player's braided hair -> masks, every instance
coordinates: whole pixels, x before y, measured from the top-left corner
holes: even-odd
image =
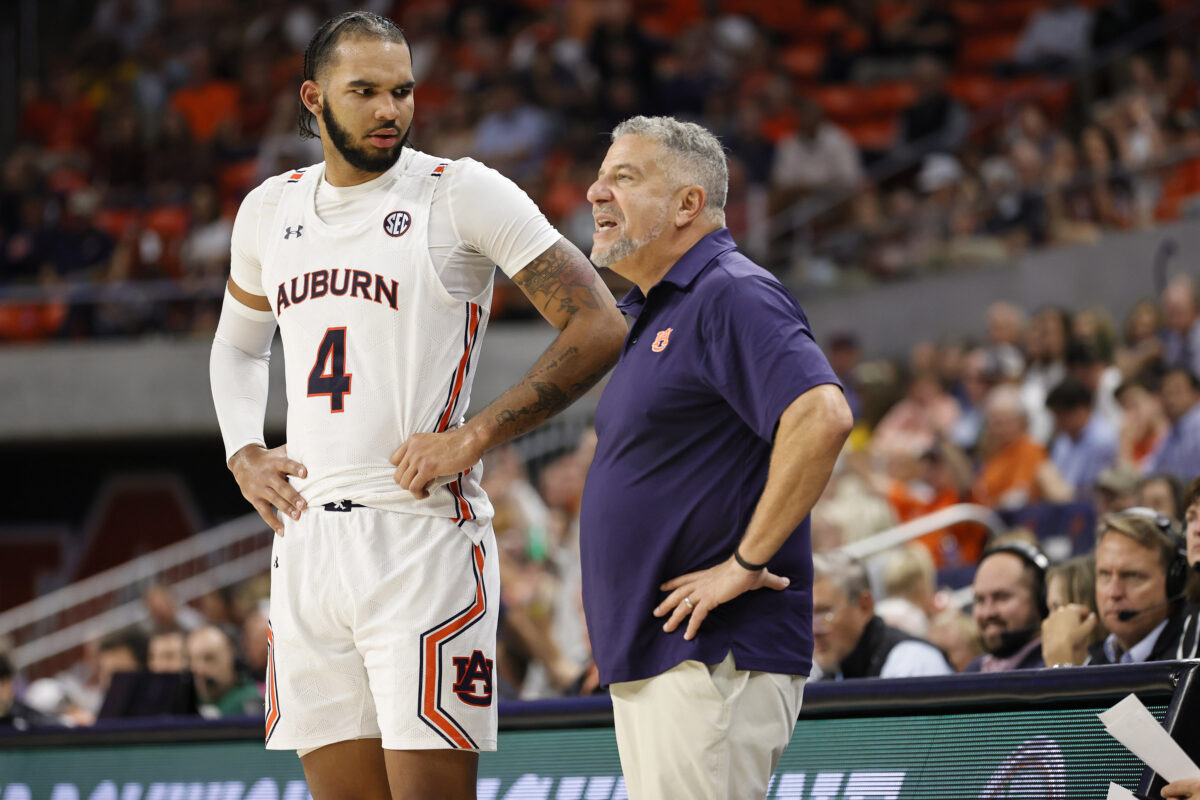
[[[352,11],[337,15],[329,19],[314,33],[305,49],[303,59],[303,80],[317,80],[317,76],[329,63],[333,50],[343,38],[357,36],[372,37],[399,44],[408,44],[402,29],[389,19],[374,13],[365,11]],[[300,100],[298,122],[299,133],[302,138],[317,138],[319,135],[313,124],[313,115]]]

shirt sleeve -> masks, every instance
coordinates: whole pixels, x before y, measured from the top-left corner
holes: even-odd
[[[706,307],[706,357],[701,374],[757,435],[766,441],[773,441],[776,425],[784,410],[798,397],[819,384],[841,385],[822,351],[815,341],[804,313],[795,299],[776,281],[765,274],[761,276],[740,276],[723,284]]]
[[[928,643],[913,640],[901,642],[893,647],[883,665],[880,674],[880,678],[896,678],[947,675],[954,672],[941,652]]]
[[[231,269],[230,274],[234,282],[243,290],[254,295],[265,296],[266,292],[262,285],[262,267],[258,237],[259,225],[263,209],[263,201],[268,189],[265,182],[250,192],[243,201],[235,218],[231,243]]]
[[[468,247],[486,256],[511,278],[562,237],[549,222],[529,196],[512,181],[495,170],[471,159],[460,159],[446,175],[454,182],[449,191],[451,217],[459,239]]]

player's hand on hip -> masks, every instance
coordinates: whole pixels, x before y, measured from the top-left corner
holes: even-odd
[[[394,473],[394,480],[420,500],[429,497],[429,486],[440,477],[456,475],[469,469],[479,461],[482,453],[468,427],[464,426],[446,432],[413,434],[391,455],[390,462],[397,467]]]
[[[791,583],[788,578],[771,573],[765,568],[756,572],[749,571],[742,567],[732,557],[727,561],[708,569],[677,577],[661,585],[659,590],[671,592],[654,610],[654,616],[659,617],[670,615],[663,627],[664,632],[671,633],[687,618],[688,622],[684,637],[685,641],[693,639],[710,611],[719,605],[729,601],[745,592],[767,587],[777,591],[785,589]]]
[[[288,481],[289,474],[304,479],[307,475],[306,467],[288,457],[285,445],[269,450],[257,444],[251,444],[242,448],[229,459],[229,467],[244,496],[258,512],[262,518],[275,533],[283,535],[284,525],[272,509],[276,509],[298,521],[307,503]]]

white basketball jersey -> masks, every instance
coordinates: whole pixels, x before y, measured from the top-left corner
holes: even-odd
[[[346,500],[382,509],[455,519],[474,540],[478,536],[468,521],[490,519],[493,508],[480,487],[481,464],[437,483],[422,501],[395,483],[389,457],[412,433],[444,431],[462,425],[491,302],[491,286],[470,301],[455,300],[444,288],[429,257],[427,233],[433,189],[449,163],[407,148],[392,171],[399,178],[380,194],[375,210],[352,225],[331,226],[316,216],[316,190],[324,176],[324,163],[276,178],[280,198],[273,218],[261,220],[262,285],[272,305],[284,346],[287,399],[287,444],[289,457],[305,465],[309,477],[291,480],[311,506]]]

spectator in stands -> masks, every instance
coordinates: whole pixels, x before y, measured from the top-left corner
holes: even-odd
[[[207,718],[248,715],[261,715],[263,711],[263,699],[253,681],[239,671],[235,643],[222,629],[214,625],[205,625],[189,633],[187,641],[187,653],[200,704],[200,714]]]
[[[32,727],[43,725],[54,724],[55,720],[21,701],[16,695],[15,672],[7,656],[0,652],[0,732],[6,728],[13,728],[17,730],[27,730]]]
[[[960,673],[983,652],[980,640],[978,628],[971,616],[959,610],[951,608],[939,613],[931,622],[928,640],[943,652],[956,672]]]
[[[147,640],[144,634],[136,628],[129,628],[106,636],[101,639],[99,645],[97,686],[102,696],[107,692],[114,674],[120,672],[136,672],[146,669]]]
[[[1091,12],[1072,0],[1051,0],[1049,7],[1038,9],[1028,21],[1015,48],[1014,59],[1020,67],[1033,70],[1058,72],[1069,68],[1087,56],[1089,50],[1091,27]]]
[[[1139,473],[1127,462],[1119,462],[1101,471],[1093,487],[1093,500],[1098,515],[1121,511],[1137,505],[1137,489],[1140,478]]]
[[[1041,245],[1049,240],[1050,219],[1045,190],[1045,161],[1034,144],[1025,139],[1019,139],[1011,145],[1007,157],[989,160],[981,168],[991,203],[991,212],[984,224],[985,230],[1003,238],[1011,250],[1020,251],[1032,245]]]
[[[1163,291],[1162,301],[1165,330],[1163,334],[1164,356],[1167,367],[1185,367],[1193,373],[1200,376],[1200,313],[1197,309],[1195,284],[1189,276],[1181,275],[1173,279]]]
[[[149,671],[157,673],[179,673],[188,670],[186,643],[186,632],[182,627],[173,626],[159,629],[149,636],[147,650],[147,667]]]
[[[1188,614],[1175,656],[1177,658],[1200,658],[1200,478],[1196,478],[1189,484],[1184,500],[1185,511],[1183,515],[1186,551],[1186,559],[1191,571],[1187,589]]]
[[[201,614],[188,606],[180,607],[176,602],[169,588],[159,584],[150,584],[143,593],[143,602],[148,615],[148,631],[172,628],[178,626],[187,631],[197,627],[205,621]]]
[[[1116,366],[1123,376],[1136,376],[1162,360],[1164,351],[1164,344],[1158,333],[1162,326],[1160,313],[1157,304],[1151,300],[1143,300],[1136,303],[1126,319],[1123,335],[1123,340],[1116,355]]]
[[[1103,420],[1116,434],[1120,429],[1122,412],[1114,393],[1122,380],[1121,372],[1109,362],[1110,358],[1102,356],[1101,345],[1096,341],[1101,335],[1096,334],[1083,338],[1078,335],[1067,345],[1065,360],[1068,376],[1081,382],[1092,393],[1094,414]],[[1080,320],[1085,314],[1076,315],[1076,329]]]
[[[506,80],[492,87],[488,92],[489,106],[476,128],[473,148],[474,154],[495,168],[516,180],[528,179],[541,167],[551,129],[551,120],[546,112],[528,103],[516,81]]]
[[[970,118],[965,108],[947,92],[945,66],[935,58],[921,55],[914,63],[913,75],[918,99],[901,113],[899,145],[913,158],[936,152],[956,153],[965,140],[969,130]]]
[[[798,110],[798,128],[793,132],[783,136],[775,145],[774,161],[771,168],[770,181],[773,208],[783,209],[804,198],[816,197],[828,200],[839,199],[858,187],[863,179],[863,171],[858,150],[852,139],[839,127],[826,119],[820,106],[812,98],[800,98]]]
[[[1046,615],[1046,572],[1050,561],[1038,548],[1021,540],[1010,540],[994,546],[984,553],[973,581],[973,617],[979,629],[985,654],[976,659],[965,668],[965,672],[993,672],[1044,667],[1041,649],[1041,621]]]
[[[962,414],[950,433],[950,440],[965,452],[972,452],[978,443],[982,432],[984,421],[983,408],[987,393],[1001,381],[1002,374],[997,351],[993,349],[975,348],[965,355],[961,377],[962,395],[960,399]]]
[[[1151,510],[1137,507],[1103,517],[1098,526],[1098,542],[1095,552],[1097,613],[1082,604],[1068,604],[1049,616],[1043,628],[1043,650],[1047,666],[1090,664],[1134,663],[1175,658],[1187,617],[1182,595],[1187,577],[1186,563],[1178,556],[1175,525]],[[1098,622],[1103,622],[1111,632],[1102,642],[1087,646]]]
[[[925,452],[931,449],[939,438],[948,435],[958,420],[960,412],[957,402],[944,390],[937,375],[931,371],[914,374],[909,382],[905,396],[888,411],[875,427],[871,442],[871,450],[885,458],[896,458]]]
[[[183,269],[187,276],[202,278],[225,277],[231,257],[232,221],[221,214],[220,199],[216,191],[212,186],[206,184],[195,187],[191,194],[191,229],[183,241],[180,256]]]
[[[910,59],[916,56],[930,56],[944,63],[954,63],[958,53],[960,24],[950,7],[948,0],[915,0],[907,12],[899,15],[889,22],[875,27],[873,51],[899,58]]]
[[[1012,386],[1002,385],[990,391],[985,405],[986,425],[984,439],[981,446],[982,462],[973,492],[977,502],[1003,509],[1014,509],[1043,500],[1051,502],[1069,502],[1073,496],[1072,489],[1049,459],[1044,448],[1029,435],[1026,411],[1019,390]]]
[[[861,356],[861,349],[858,339],[851,331],[835,332],[830,338],[827,349],[830,364],[842,385],[846,400],[856,421],[861,419],[863,411],[862,398],[860,392],[860,383],[855,372]]]
[[[1069,376],[1055,387],[1047,397],[1046,404],[1054,416],[1057,432],[1050,445],[1050,458],[1068,483],[1074,487],[1077,496],[1086,494],[1094,484],[1100,472],[1115,461],[1118,448],[1118,432],[1107,419],[1094,411],[1093,393],[1084,383]]]
[[[1053,420],[1045,406],[1045,401],[1050,391],[1066,377],[1066,353],[1071,341],[1071,315],[1064,307],[1044,306],[1035,313],[1027,330],[1026,351],[1028,361],[1021,392],[1029,415],[1030,433],[1037,442],[1043,443],[1049,440],[1053,427]]]
[[[1095,560],[1093,554],[1075,556],[1049,568],[1046,579],[1048,612],[1052,613],[1071,604],[1086,606],[1093,614],[1097,614],[1097,623],[1088,640],[1089,646],[1103,640],[1108,634],[1107,628],[1099,621],[1095,589]]]
[[[926,548],[908,545],[896,548],[885,564],[882,576],[885,599],[898,598],[903,599],[919,610],[926,618],[926,625],[944,607],[944,598],[939,598],[936,588],[936,567]]]
[[[248,673],[261,688],[265,683],[268,664],[268,617],[262,608],[254,608],[244,618],[240,637],[241,651],[244,655],[245,666]]]
[[[866,570],[860,562],[840,552],[814,554],[814,667],[820,668],[820,680],[873,677],[906,677],[949,674],[952,670],[943,653],[928,642],[886,625],[874,612],[874,601]]]
[[[1195,374],[1185,367],[1177,367],[1168,371],[1162,381],[1162,405],[1170,424],[1167,434],[1159,447],[1148,460],[1147,469],[1152,472],[1165,472],[1173,474],[1182,479],[1188,479],[1200,473],[1200,383]]]
[[[1183,520],[1184,483],[1175,475],[1167,473],[1155,473],[1142,478],[1138,484],[1136,506],[1149,508],[1176,521]]]
[[[1151,458],[1164,442],[1171,427],[1159,390],[1161,381],[1152,373],[1144,372],[1133,377],[1124,379],[1113,393],[1122,410],[1119,444],[1119,461],[1143,472],[1148,466]]]

